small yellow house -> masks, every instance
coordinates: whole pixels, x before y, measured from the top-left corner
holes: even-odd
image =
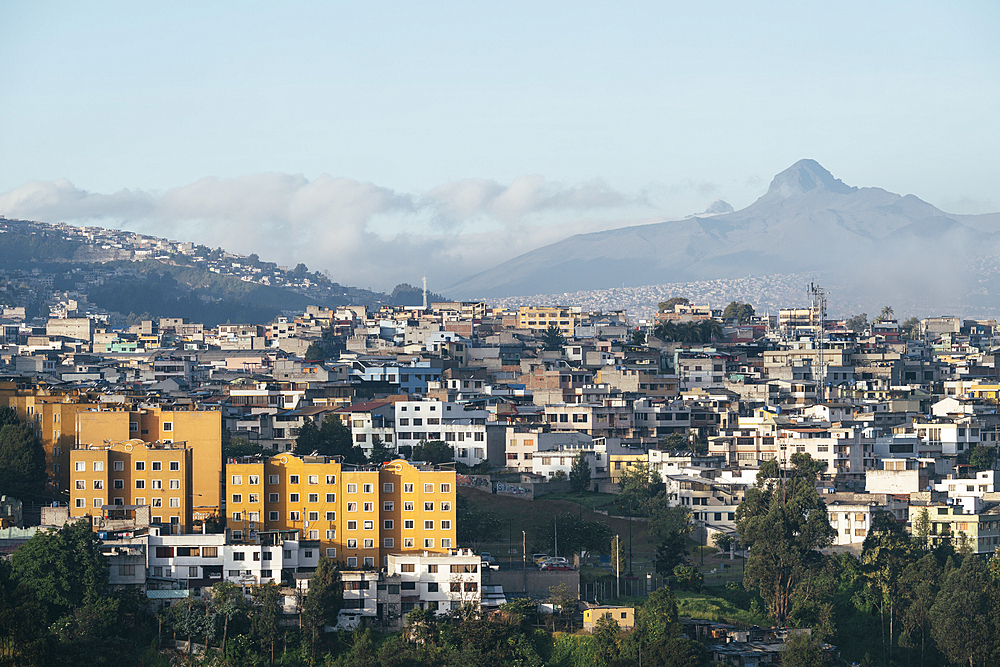
[[[599,619],[606,615],[610,615],[612,619],[616,621],[622,630],[630,630],[635,626],[634,613],[634,608],[630,607],[614,606],[598,606],[589,608],[584,611],[584,615],[583,626],[585,631],[593,632]]]

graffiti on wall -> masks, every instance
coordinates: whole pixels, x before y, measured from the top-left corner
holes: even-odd
[[[521,486],[498,481],[495,486],[495,492],[499,494],[504,494],[518,496],[533,495],[532,489]]]
[[[480,489],[480,490],[489,491],[491,486],[491,482],[489,476],[482,476],[458,474],[456,477],[456,482],[458,486],[462,486]]]

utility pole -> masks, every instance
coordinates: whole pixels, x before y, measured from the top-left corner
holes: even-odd
[[[557,523],[557,519],[554,515],[554,552],[553,556],[558,556],[558,538]]]
[[[615,540],[615,547],[614,549],[616,565],[616,597],[620,597],[620,537],[616,533]]]
[[[527,594],[526,575],[526,532],[522,530],[522,583],[524,593]]]

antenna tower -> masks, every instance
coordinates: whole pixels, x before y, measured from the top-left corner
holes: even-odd
[[[807,289],[807,293],[811,300],[810,315],[810,319],[818,316],[818,332],[816,338],[818,345],[818,360],[820,387],[825,386],[825,361],[824,357],[825,339],[826,295],[826,291],[817,284],[810,282]]]
[[[423,311],[427,311],[428,304],[427,303],[427,278],[423,276]]]

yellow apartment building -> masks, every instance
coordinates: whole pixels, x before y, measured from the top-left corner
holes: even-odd
[[[454,470],[439,470],[429,466],[417,466],[401,459],[378,466],[356,466],[341,463],[337,457],[280,455],[265,459],[240,459],[226,462],[227,524],[233,542],[253,543],[259,530],[299,530],[301,539],[318,542],[325,555],[340,561],[347,569],[385,566],[387,554],[446,552],[457,547],[455,517],[456,476]]]
[[[103,506],[148,505],[152,522],[170,526],[172,534],[189,533],[192,526],[192,490],[193,450],[184,442],[162,443],[147,443],[137,438],[111,444],[74,446],[69,450],[71,484],[69,505],[71,517],[99,516]]]
[[[565,337],[572,337],[582,318],[582,311],[581,307],[547,306],[520,306],[518,313],[518,328],[540,332],[544,332],[550,326],[556,326]]]

